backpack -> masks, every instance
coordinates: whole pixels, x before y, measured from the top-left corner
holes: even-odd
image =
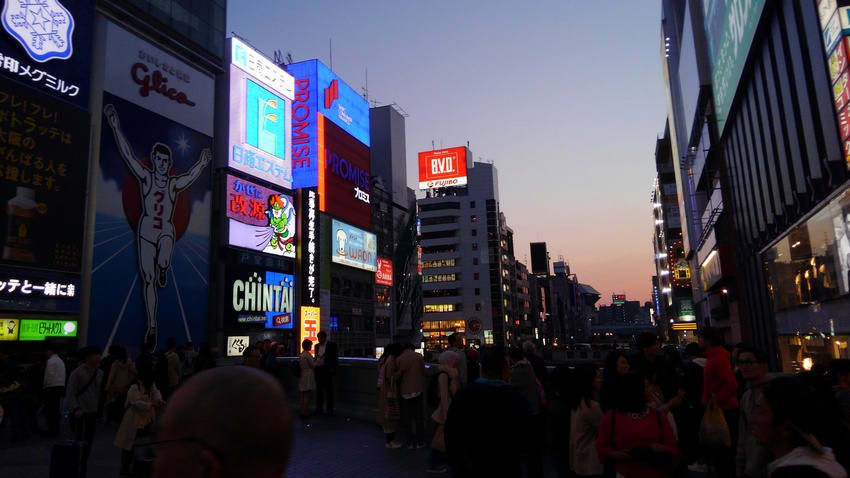
[[[426,404],[431,408],[438,408],[440,404],[439,379],[439,375],[447,373],[443,371],[441,371],[431,376],[428,387],[426,397]]]

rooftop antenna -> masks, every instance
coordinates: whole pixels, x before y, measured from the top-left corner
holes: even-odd
[[[369,101],[368,86],[368,69],[366,69],[365,72],[365,85],[362,89],[363,93],[364,93],[364,97],[367,101],[368,102]]]
[[[333,62],[332,43],[332,38],[330,38],[329,41],[330,62],[330,69],[333,70]]]

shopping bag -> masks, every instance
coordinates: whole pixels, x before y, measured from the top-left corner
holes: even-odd
[[[715,401],[711,399],[704,415],[699,430],[699,439],[701,444],[720,446],[731,447],[731,438],[728,426],[722,410],[717,405]]]
[[[401,415],[400,410],[400,403],[398,397],[396,396],[395,389],[392,379],[390,381],[390,389],[387,393],[387,399],[385,415],[388,420],[399,420]]]

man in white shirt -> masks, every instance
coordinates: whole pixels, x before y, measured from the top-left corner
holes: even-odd
[[[58,436],[59,432],[60,414],[60,408],[61,400],[65,393],[66,371],[64,362],[58,355],[58,347],[51,343],[48,343],[47,353],[48,359],[46,363],[43,385],[44,393],[44,412],[48,427],[47,436]]]

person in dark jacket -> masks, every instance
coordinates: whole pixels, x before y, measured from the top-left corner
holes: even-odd
[[[532,454],[529,447],[534,446],[532,440],[527,439],[533,432],[531,410],[527,402],[511,390],[507,382],[511,369],[505,348],[495,347],[483,351],[480,358],[481,377],[459,390],[454,397],[446,418],[445,431],[446,449],[453,471],[463,476],[494,476],[521,477],[523,459]]]

